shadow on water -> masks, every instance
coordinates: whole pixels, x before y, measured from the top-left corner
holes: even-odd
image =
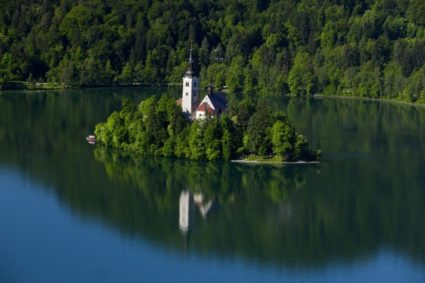
[[[422,219],[425,214],[425,172],[423,159],[424,137],[425,113],[417,109],[366,102],[291,99],[282,101],[281,106],[300,130],[306,133],[312,144],[324,150],[324,161],[318,166],[250,166],[226,163],[196,162],[178,160],[128,157],[101,148],[91,147],[84,142],[84,136],[111,112],[119,107],[123,96],[137,100],[156,92],[156,90],[124,93],[103,90],[86,91],[10,94],[0,96],[0,166],[18,170],[27,176],[44,184],[49,193],[53,193],[64,206],[82,218],[100,221],[126,236],[139,238],[168,249],[227,257],[240,257],[258,262],[301,267],[320,266],[335,260],[348,262],[377,253],[383,248],[402,254],[421,263],[425,263],[425,229]]]

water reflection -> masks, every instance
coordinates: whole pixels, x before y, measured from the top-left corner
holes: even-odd
[[[0,96],[0,165],[21,171],[32,180],[40,182],[67,209],[82,218],[100,220],[113,231],[170,249],[184,249],[199,254],[244,258],[266,264],[271,263],[289,266],[321,266],[333,261],[351,262],[378,252],[383,249],[399,253],[422,264],[425,262],[425,229],[422,219],[425,214],[425,168],[423,159],[425,146],[425,111],[390,105],[379,107],[375,104],[341,101],[283,100],[282,107],[300,130],[306,133],[313,146],[323,148],[324,160],[319,166],[253,167],[226,163],[196,162],[169,159],[135,158],[87,145],[84,138],[97,122],[104,120],[109,113],[120,106],[121,95],[112,93],[94,93],[88,92],[65,94],[60,93]],[[191,235],[186,247],[181,238],[182,232]],[[181,210],[181,200],[188,208]]]
[[[302,217],[304,205],[294,204],[297,193],[302,193],[306,184],[306,176],[319,174],[316,166],[291,166],[285,167],[263,166],[250,166],[226,163],[196,162],[168,159],[138,158],[122,155],[116,152],[101,148],[96,148],[95,157],[104,167],[110,181],[125,185],[125,193],[137,192],[138,203],[133,200],[125,204],[121,197],[109,197],[108,200],[116,202],[113,207],[121,206],[126,210],[132,209],[131,215],[137,218],[115,224],[124,227],[128,222],[136,225],[130,230],[138,231],[142,237],[161,243],[161,245],[196,253],[215,254],[226,256],[242,256],[257,260],[267,259],[276,262],[289,261],[285,246],[290,245],[293,240],[282,241],[285,233],[292,234],[290,227],[297,223],[297,215]],[[155,219],[155,223],[146,226],[146,219]],[[295,211],[292,207],[299,207]]]
[[[179,208],[179,226],[182,232],[185,234],[187,233],[189,229],[190,215],[190,203],[191,205],[190,198],[191,200],[190,193],[187,191],[182,191],[180,195]]]
[[[209,200],[204,199],[204,194],[201,192],[197,193],[193,193],[187,190],[183,190],[180,194],[179,201],[179,227],[183,234],[187,234],[189,230],[190,226],[191,218],[193,218],[194,210],[195,205],[199,210],[200,214],[201,214],[203,219],[206,219],[208,213],[214,204],[213,199],[207,199]]]
[[[199,209],[200,212],[203,218],[205,219],[213,204],[213,199],[206,200],[204,199],[204,195],[201,193],[197,193],[195,194],[194,195],[194,202]]]

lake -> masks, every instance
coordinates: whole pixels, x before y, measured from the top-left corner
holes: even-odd
[[[260,166],[215,162],[195,162],[182,160],[123,156],[115,152],[87,144],[84,137],[93,131],[94,125],[119,108],[124,97],[137,101],[154,94],[179,95],[179,89],[129,88],[112,88],[43,92],[1,92],[0,97],[0,282],[162,282],[197,281],[263,282],[267,281],[324,282],[421,282],[425,281],[425,109],[370,101],[334,99],[273,98],[273,106],[286,112],[296,128],[307,136],[312,147],[322,149],[322,162],[317,165]]]

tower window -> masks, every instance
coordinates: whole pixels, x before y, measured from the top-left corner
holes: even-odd
[[[186,86],[189,86],[189,82],[186,82]]]
[[[187,97],[189,93],[186,93],[186,95]]]

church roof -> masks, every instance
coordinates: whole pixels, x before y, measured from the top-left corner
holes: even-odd
[[[191,77],[194,76],[194,73],[192,69],[192,65],[191,63],[185,73],[186,78],[187,77]]]
[[[215,109],[224,109],[227,107],[227,103],[228,103],[226,98],[224,97],[222,93],[214,93],[213,95],[209,95],[209,98],[212,104],[213,104]]]
[[[208,102],[204,102],[199,105],[196,109],[196,111],[200,111],[213,115],[217,113],[221,113],[223,111],[227,108],[227,99],[220,93],[216,93],[212,94],[207,94],[206,97],[208,97],[212,105],[212,108]]]
[[[197,111],[201,111],[209,114],[214,114],[214,110],[211,108],[207,102],[205,102],[203,103],[198,106]]]

